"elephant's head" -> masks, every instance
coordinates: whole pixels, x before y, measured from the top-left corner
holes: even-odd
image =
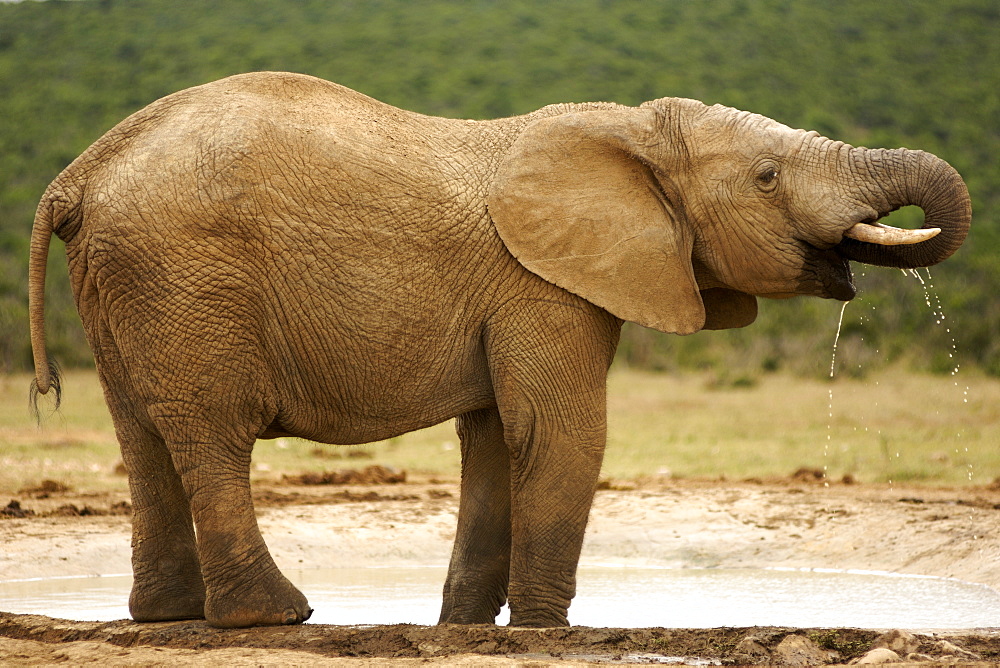
[[[794,130],[761,116],[684,99],[664,98],[640,106],[567,113],[533,120],[522,132],[500,166],[487,202],[503,242],[527,269],[622,318],[666,332],[691,333],[701,329],[745,326],[756,318],[756,297],[808,295],[847,300],[856,295],[848,260],[901,268],[931,266],[950,256],[964,241],[972,214],[963,179],[947,163],[923,151],[856,148],[807,131]],[[924,230],[896,230],[876,221],[907,204],[919,206],[925,211]]]

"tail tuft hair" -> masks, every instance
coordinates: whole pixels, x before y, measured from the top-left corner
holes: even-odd
[[[39,395],[47,395],[50,390],[54,390],[54,405],[52,411],[56,411],[60,408],[62,391],[61,384],[61,370],[58,364],[53,361],[49,361],[48,366],[50,381],[50,386],[43,391],[39,388],[37,377],[32,380],[29,395],[29,407],[37,424],[41,425],[41,416],[38,405],[38,401]]]

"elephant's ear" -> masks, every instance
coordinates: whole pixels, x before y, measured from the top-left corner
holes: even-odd
[[[643,155],[650,150],[669,153],[670,148],[660,145],[657,113],[650,109],[624,108],[570,113],[534,121],[521,133],[502,163],[488,197],[488,210],[505,245],[524,267],[544,279],[578,295],[622,319],[666,332],[690,334],[703,328],[707,317],[692,266],[693,234],[677,216]]]

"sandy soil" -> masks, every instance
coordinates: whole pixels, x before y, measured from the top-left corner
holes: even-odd
[[[596,497],[582,562],[609,562],[659,566],[748,568],[783,567],[858,569],[951,577],[1000,588],[1000,489],[990,487],[944,488],[826,484],[807,473],[785,480],[730,482],[659,480],[609,484]],[[666,656],[726,663],[839,664],[864,656],[879,642],[896,650],[895,657],[956,662],[1000,659],[1000,631],[977,630],[884,637],[881,631],[842,629],[513,629],[500,627],[342,626],[307,625],[298,627],[220,631],[199,622],[155,624],[76,622],[0,612],[0,663],[8,665],[106,661],[119,665],[399,664],[414,663],[520,665],[663,662]],[[446,563],[455,526],[458,490],[453,482],[419,481],[402,484],[317,486],[266,484],[254,490],[260,525],[280,567],[301,568],[303,564],[353,566]],[[53,487],[24,492],[0,514],[0,580],[53,576],[128,572],[130,520],[126,498],[105,494],[82,494]]]

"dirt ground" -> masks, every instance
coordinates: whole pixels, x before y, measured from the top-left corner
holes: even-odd
[[[519,629],[502,627],[334,626],[311,624],[293,627],[217,631],[198,621],[140,625],[129,621],[76,622],[0,612],[0,665],[107,662],[116,665],[411,665],[576,665],[602,663],[843,664],[855,659],[963,663],[1000,661],[1000,629],[885,634],[885,630],[744,628],[702,629]],[[858,569],[950,577],[1000,588],[1000,487],[935,488],[825,483],[807,470],[787,479],[739,482],[670,480],[606,483],[595,501],[582,561],[682,567],[756,568],[777,567]],[[455,482],[428,480],[375,484],[310,484],[289,480],[256,486],[255,499],[261,528],[280,567],[397,565],[447,562],[459,495]],[[0,580],[129,572],[130,508],[124,495],[79,493],[51,484],[23,491],[0,511]]]

